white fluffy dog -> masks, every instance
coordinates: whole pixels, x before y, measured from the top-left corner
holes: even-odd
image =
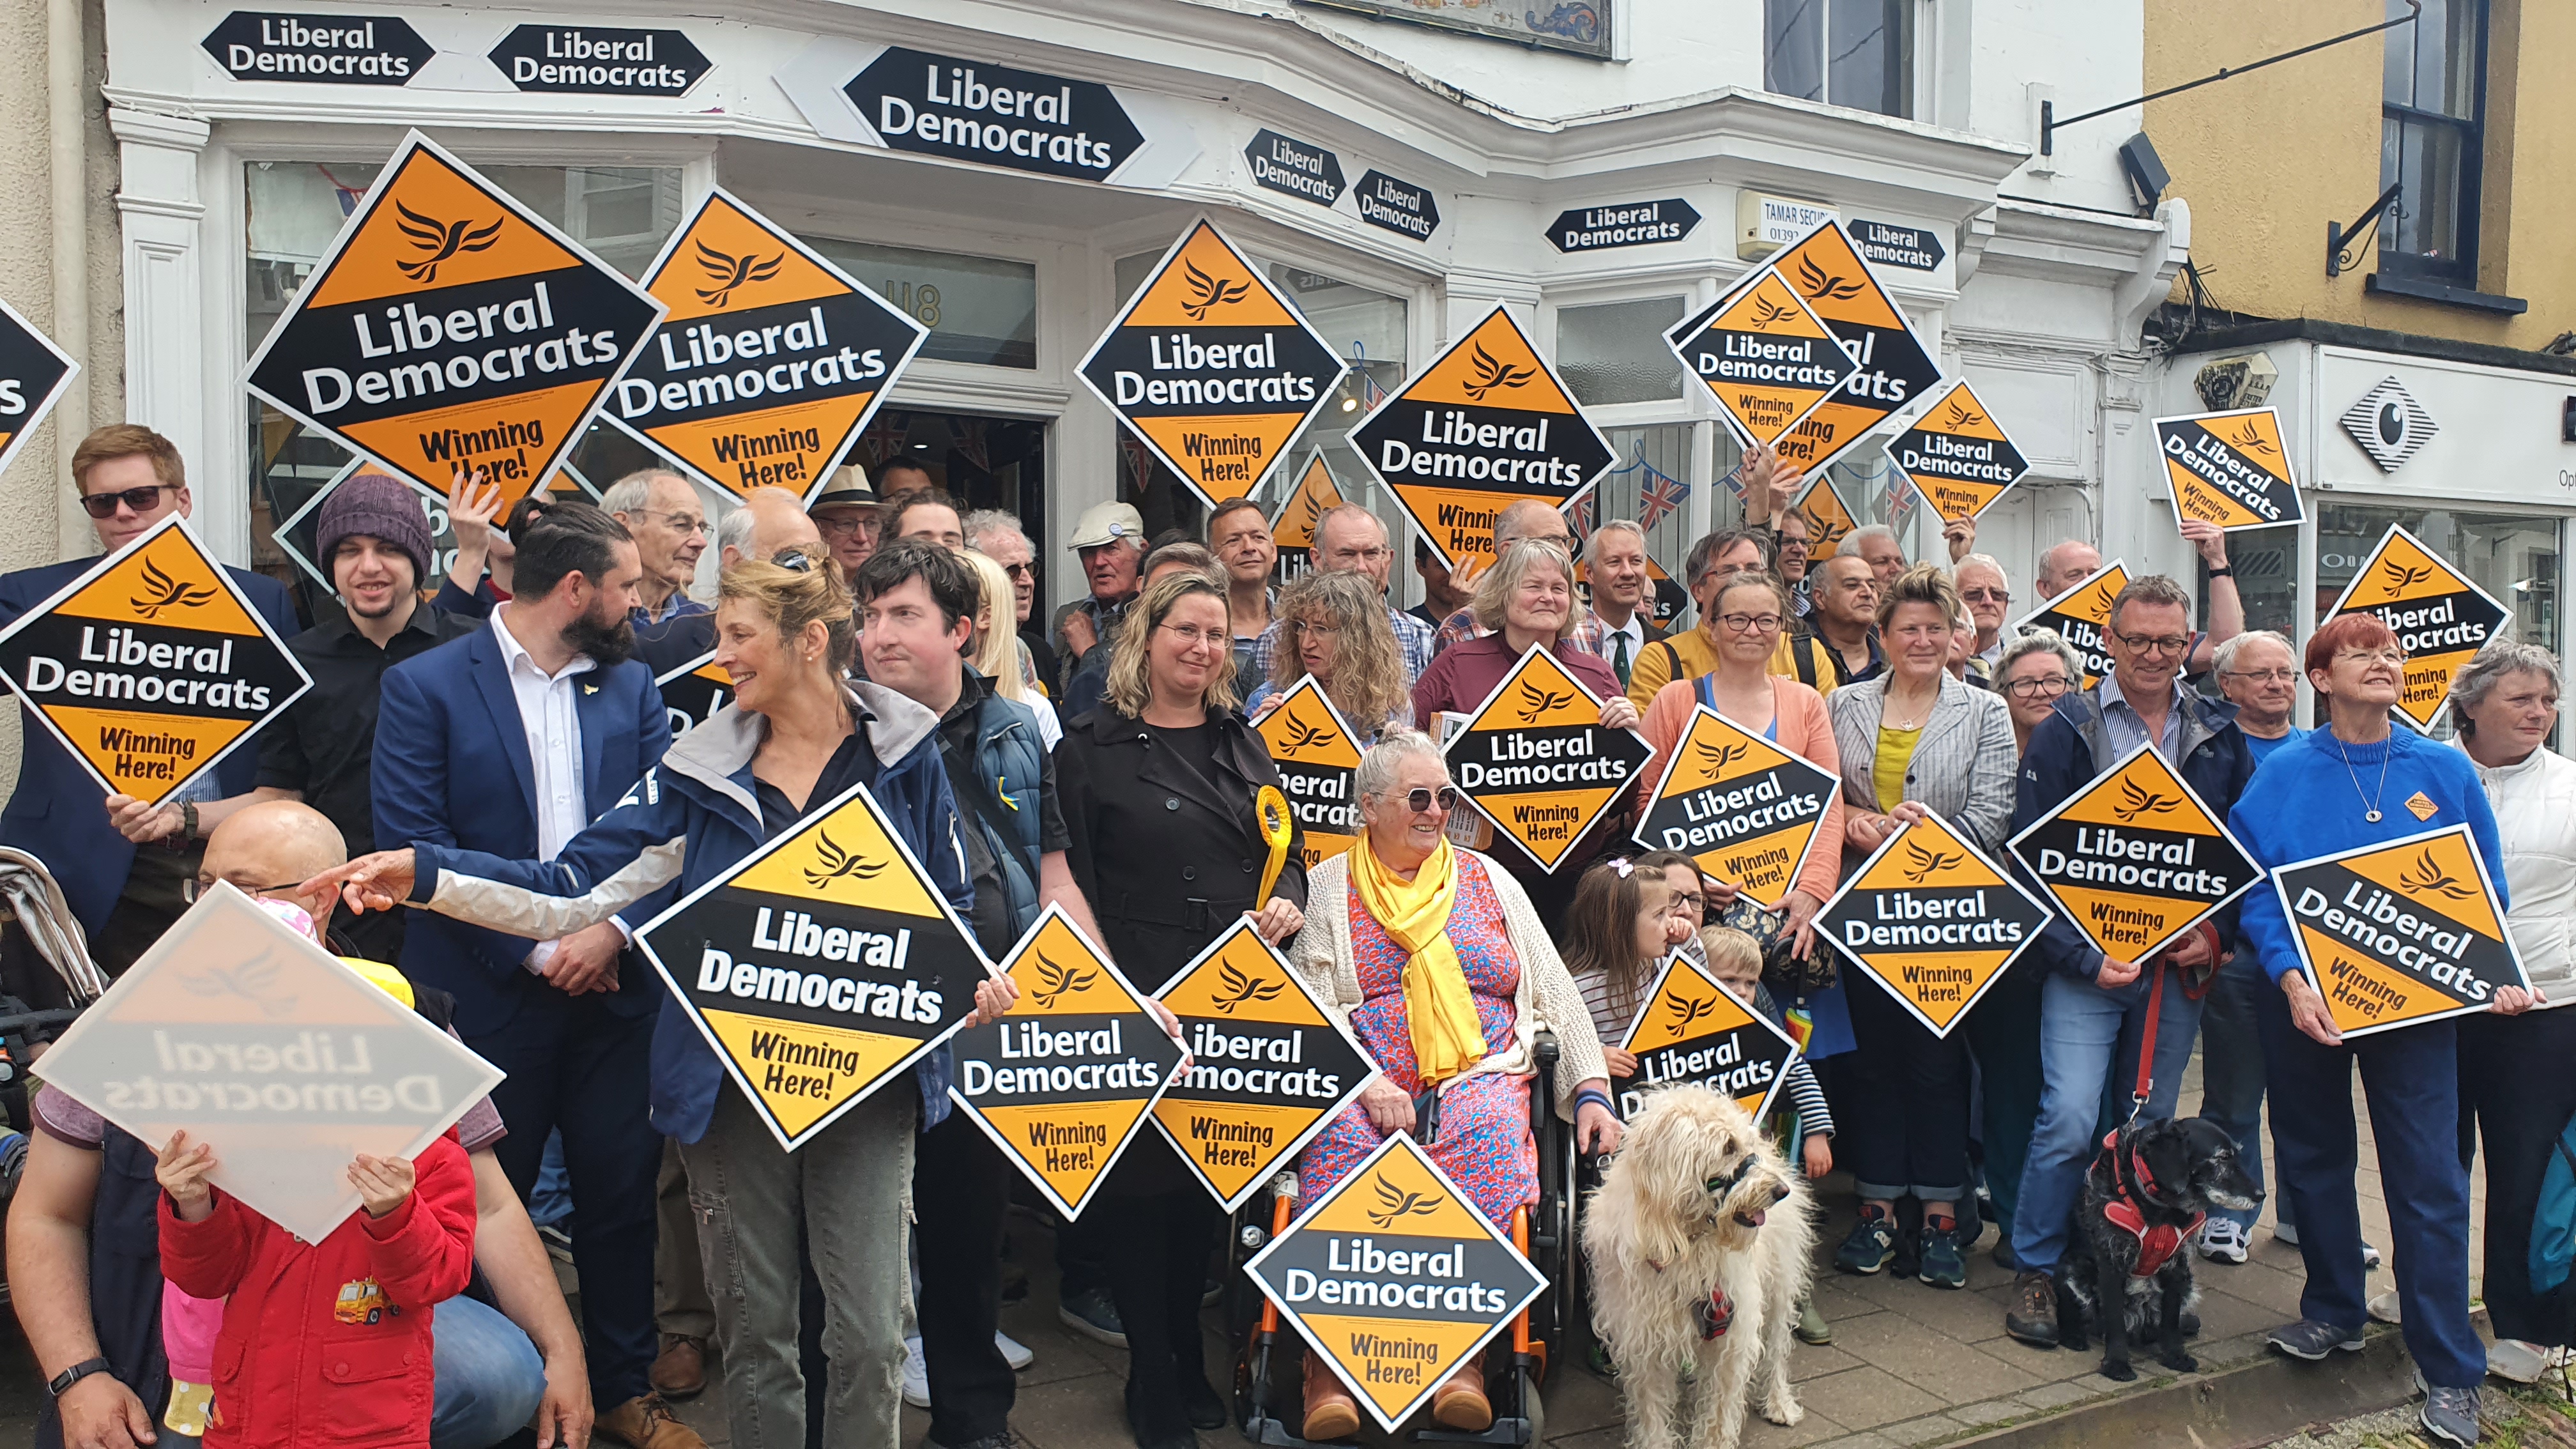
[[[1592,1272],[1594,1327],[1618,1367],[1631,1449],[1734,1449],[1750,1402],[1775,1424],[1794,1425],[1804,1416],[1788,1380],[1791,1333],[1809,1279],[1815,1235],[1808,1187],[1735,1101],[1700,1086],[1656,1091],[1633,1122],[1588,1209],[1581,1233]],[[1696,1391],[1685,1429],[1684,1374]]]

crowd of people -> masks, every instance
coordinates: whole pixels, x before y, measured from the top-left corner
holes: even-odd
[[[1659,963],[1678,949],[1802,1041],[1778,1124],[1809,1176],[1849,1171],[1859,1210],[1833,1266],[1958,1290],[1988,1222],[2015,1285],[2005,1331],[2055,1345],[2057,1273],[2089,1157],[2133,1079],[2153,1083],[2140,1111],[2173,1116],[2195,1043],[2204,1055],[2200,1109],[2260,1164],[2271,1122],[2276,1234],[2306,1262],[2302,1316],[2270,1340],[2301,1359],[2358,1348],[2366,1316],[2400,1321],[2438,1438],[2474,1442],[2478,1383],[2566,1362],[2567,1296],[2535,1291],[2524,1259],[2553,1144],[2575,1110],[2576,996],[2576,767],[2552,750],[2560,667],[2533,645],[2494,645],[2458,677],[2455,744],[2390,726],[2407,661],[2384,624],[2346,616],[2295,642],[2245,626],[2217,529],[2184,525],[2209,574],[2206,629],[2173,579],[2134,577],[2111,604],[2099,683],[2055,634],[2016,630],[2010,574],[1953,523],[1945,563],[1908,560],[1890,529],[1859,527],[1818,559],[1796,469],[1761,451],[1745,461],[1745,517],[1687,551],[1690,622],[1657,620],[1644,529],[1614,519],[1575,539],[1559,510],[1519,502],[1495,517],[1490,566],[1471,577],[1414,546],[1425,603],[1398,607],[1386,525],[1348,503],[1314,522],[1310,569],[1282,587],[1265,510],[1227,499],[1195,535],[1148,538],[1134,506],[1097,504],[1067,530],[1082,595],[1042,615],[1037,544],[1014,516],[966,507],[910,460],[838,471],[812,498],[761,488],[716,521],[682,475],[646,468],[589,504],[540,494],[499,516],[497,487],[461,476],[447,504],[457,550],[443,578],[417,494],[361,471],[319,507],[318,556],[333,586],[307,629],[277,580],[231,573],[315,682],[256,742],[171,800],[105,799],[51,737],[33,729],[0,840],[47,863],[105,975],[124,971],[216,881],[230,882],[507,1073],[429,1152],[349,1164],[362,1209],[321,1243],[299,1242],[208,1183],[210,1143],[143,1144],[58,1091],[41,1090],[7,1241],[12,1297],[51,1391],[43,1443],[126,1449],[175,1430],[227,1443],[311,1443],[360,1423],[389,1443],[482,1449],[533,1426],[537,1444],[701,1445],[670,1409],[720,1368],[736,1444],[893,1444],[908,1399],[943,1449],[1007,1447],[1023,1346],[999,1331],[1015,1170],[951,1105],[945,1049],[786,1152],[631,944],[647,920],[861,784],[991,959],[1056,906],[1147,990],[1247,918],[1366,1050],[1377,1075],[1295,1162],[1309,1202],[1404,1131],[1498,1223],[1537,1196],[1528,1082],[1540,1033],[1559,1042],[1556,1113],[1584,1153],[1614,1152],[1638,1061],[1619,1049]],[[2455,822],[2471,827],[2532,980],[2481,1014],[2343,1041],[2305,974],[2277,899],[2260,890],[2147,960],[2120,960],[2058,918],[1950,1034],[1935,1034],[1816,939],[1816,913],[1893,832],[1934,814],[1988,856],[2141,745],[2159,751],[2266,868]],[[1809,859],[1774,910],[1682,855],[1630,846],[1656,766],[1549,870],[1471,822],[1435,737],[1540,649],[1664,755],[1703,705],[1840,778]],[[1063,1322],[1127,1351],[1126,1419],[1143,1449],[1178,1449],[1227,1421],[1199,1324],[1223,1213],[1168,1145],[1148,1134],[1121,1156],[1091,1212],[1054,1226]],[[1255,796],[1280,778],[1252,724],[1310,677],[1357,736],[1354,846],[1270,877]],[[81,443],[72,470],[108,550],[193,505],[177,449],[142,427],[112,426]],[[2372,1296],[2355,1195],[2354,1064],[2381,1154],[2395,1290]],[[2468,1323],[2468,1173],[2483,1143],[2488,1179],[2484,1295],[2498,1343],[2484,1349]],[[1326,1442],[1360,1429],[1356,1400],[1309,1354],[1299,1428]],[[655,679],[711,653],[731,699],[702,718],[667,708]],[[1494,1412],[1473,1357],[1430,1396],[1440,1426],[1481,1431]],[[22,616],[90,566],[83,558],[0,577],[0,625]],[[13,929],[0,977],[33,1006],[66,1004],[67,987]],[[526,1204],[564,1197],[577,1323]],[[2214,1215],[2194,1245],[2212,1263],[2244,1263],[2258,1213]],[[2042,600],[2098,571],[2098,550],[2072,539],[2040,554]],[[976,990],[973,1022],[1008,1013],[1017,989],[998,976]],[[348,1319],[344,1280],[397,1308],[382,1324]],[[2320,726],[2292,724],[2304,680]],[[1799,1336],[1833,1335],[1810,1303]]]

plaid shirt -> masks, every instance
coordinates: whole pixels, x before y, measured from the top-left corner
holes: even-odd
[[[1404,612],[1388,607],[1388,618],[1399,648],[1405,675],[1404,686],[1408,694],[1423,672],[1428,669],[1436,653],[1433,630],[1420,620]],[[1270,676],[1278,640],[1284,621],[1275,619],[1251,646],[1249,666],[1253,679],[1266,681]]]
[[[1433,651],[1435,655],[1454,645],[1485,636],[1489,632],[1477,624],[1471,607],[1459,609],[1443,621],[1436,633]]]

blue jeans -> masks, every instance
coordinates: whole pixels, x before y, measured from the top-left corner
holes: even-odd
[[[2199,1115],[2225,1129],[2240,1148],[2238,1161],[2258,1189],[2266,1185],[2260,1137],[2265,1086],[2265,1062],[2256,1016],[2259,993],[2280,994],[2249,950],[2217,973],[2203,1005],[2201,1040],[2204,1091]],[[2262,1212],[2259,1204],[2251,1209],[2215,1209],[2210,1215],[2250,1228]],[[2286,1195],[2276,1204],[2280,1223],[2294,1222]]]
[[[539,1226],[561,1226],[572,1216],[573,1205],[561,1134],[559,1129],[548,1136],[535,1186],[528,1196],[527,1206],[532,1221]]]
[[[438,1305],[434,1323],[434,1399],[430,1430],[432,1449],[489,1449],[534,1419],[545,1389],[542,1359],[527,1336],[497,1310],[461,1294]]]
[[[2106,1084],[2116,1079],[2123,1098],[2131,1091],[2154,971],[2151,966],[2129,985],[2111,990],[2055,971],[2047,976],[2041,990],[2041,1057],[2043,1081],[2039,1116],[2020,1185],[2013,1227],[2013,1253],[2024,1270],[2056,1271],[2088,1165],[2100,1146],[2096,1135]],[[2149,1118],[2171,1118],[2199,1022],[2201,1004],[2185,996],[2181,970],[2165,972],[2151,1099],[2143,1110]]]

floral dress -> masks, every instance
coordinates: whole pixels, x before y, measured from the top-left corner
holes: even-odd
[[[1437,1136],[1427,1153],[1498,1227],[1508,1230],[1511,1210],[1537,1197],[1535,1146],[1530,1130],[1529,1077],[1487,1071],[1457,1077],[1441,1090]],[[1480,862],[1462,853],[1457,856],[1458,885],[1447,928],[1477,1011],[1488,1053],[1497,1057],[1514,1047],[1520,966],[1509,941],[1500,902]],[[1400,981],[1407,956],[1369,914],[1352,888],[1349,899],[1350,942],[1363,1002],[1351,1013],[1350,1026],[1387,1081],[1410,1097],[1422,1092]],[[1308,1204],[1318,1201],[1386,1139],[1356,1102],[1329,1123],[1306,1148],[1299,1163],[1300,1195]]]

